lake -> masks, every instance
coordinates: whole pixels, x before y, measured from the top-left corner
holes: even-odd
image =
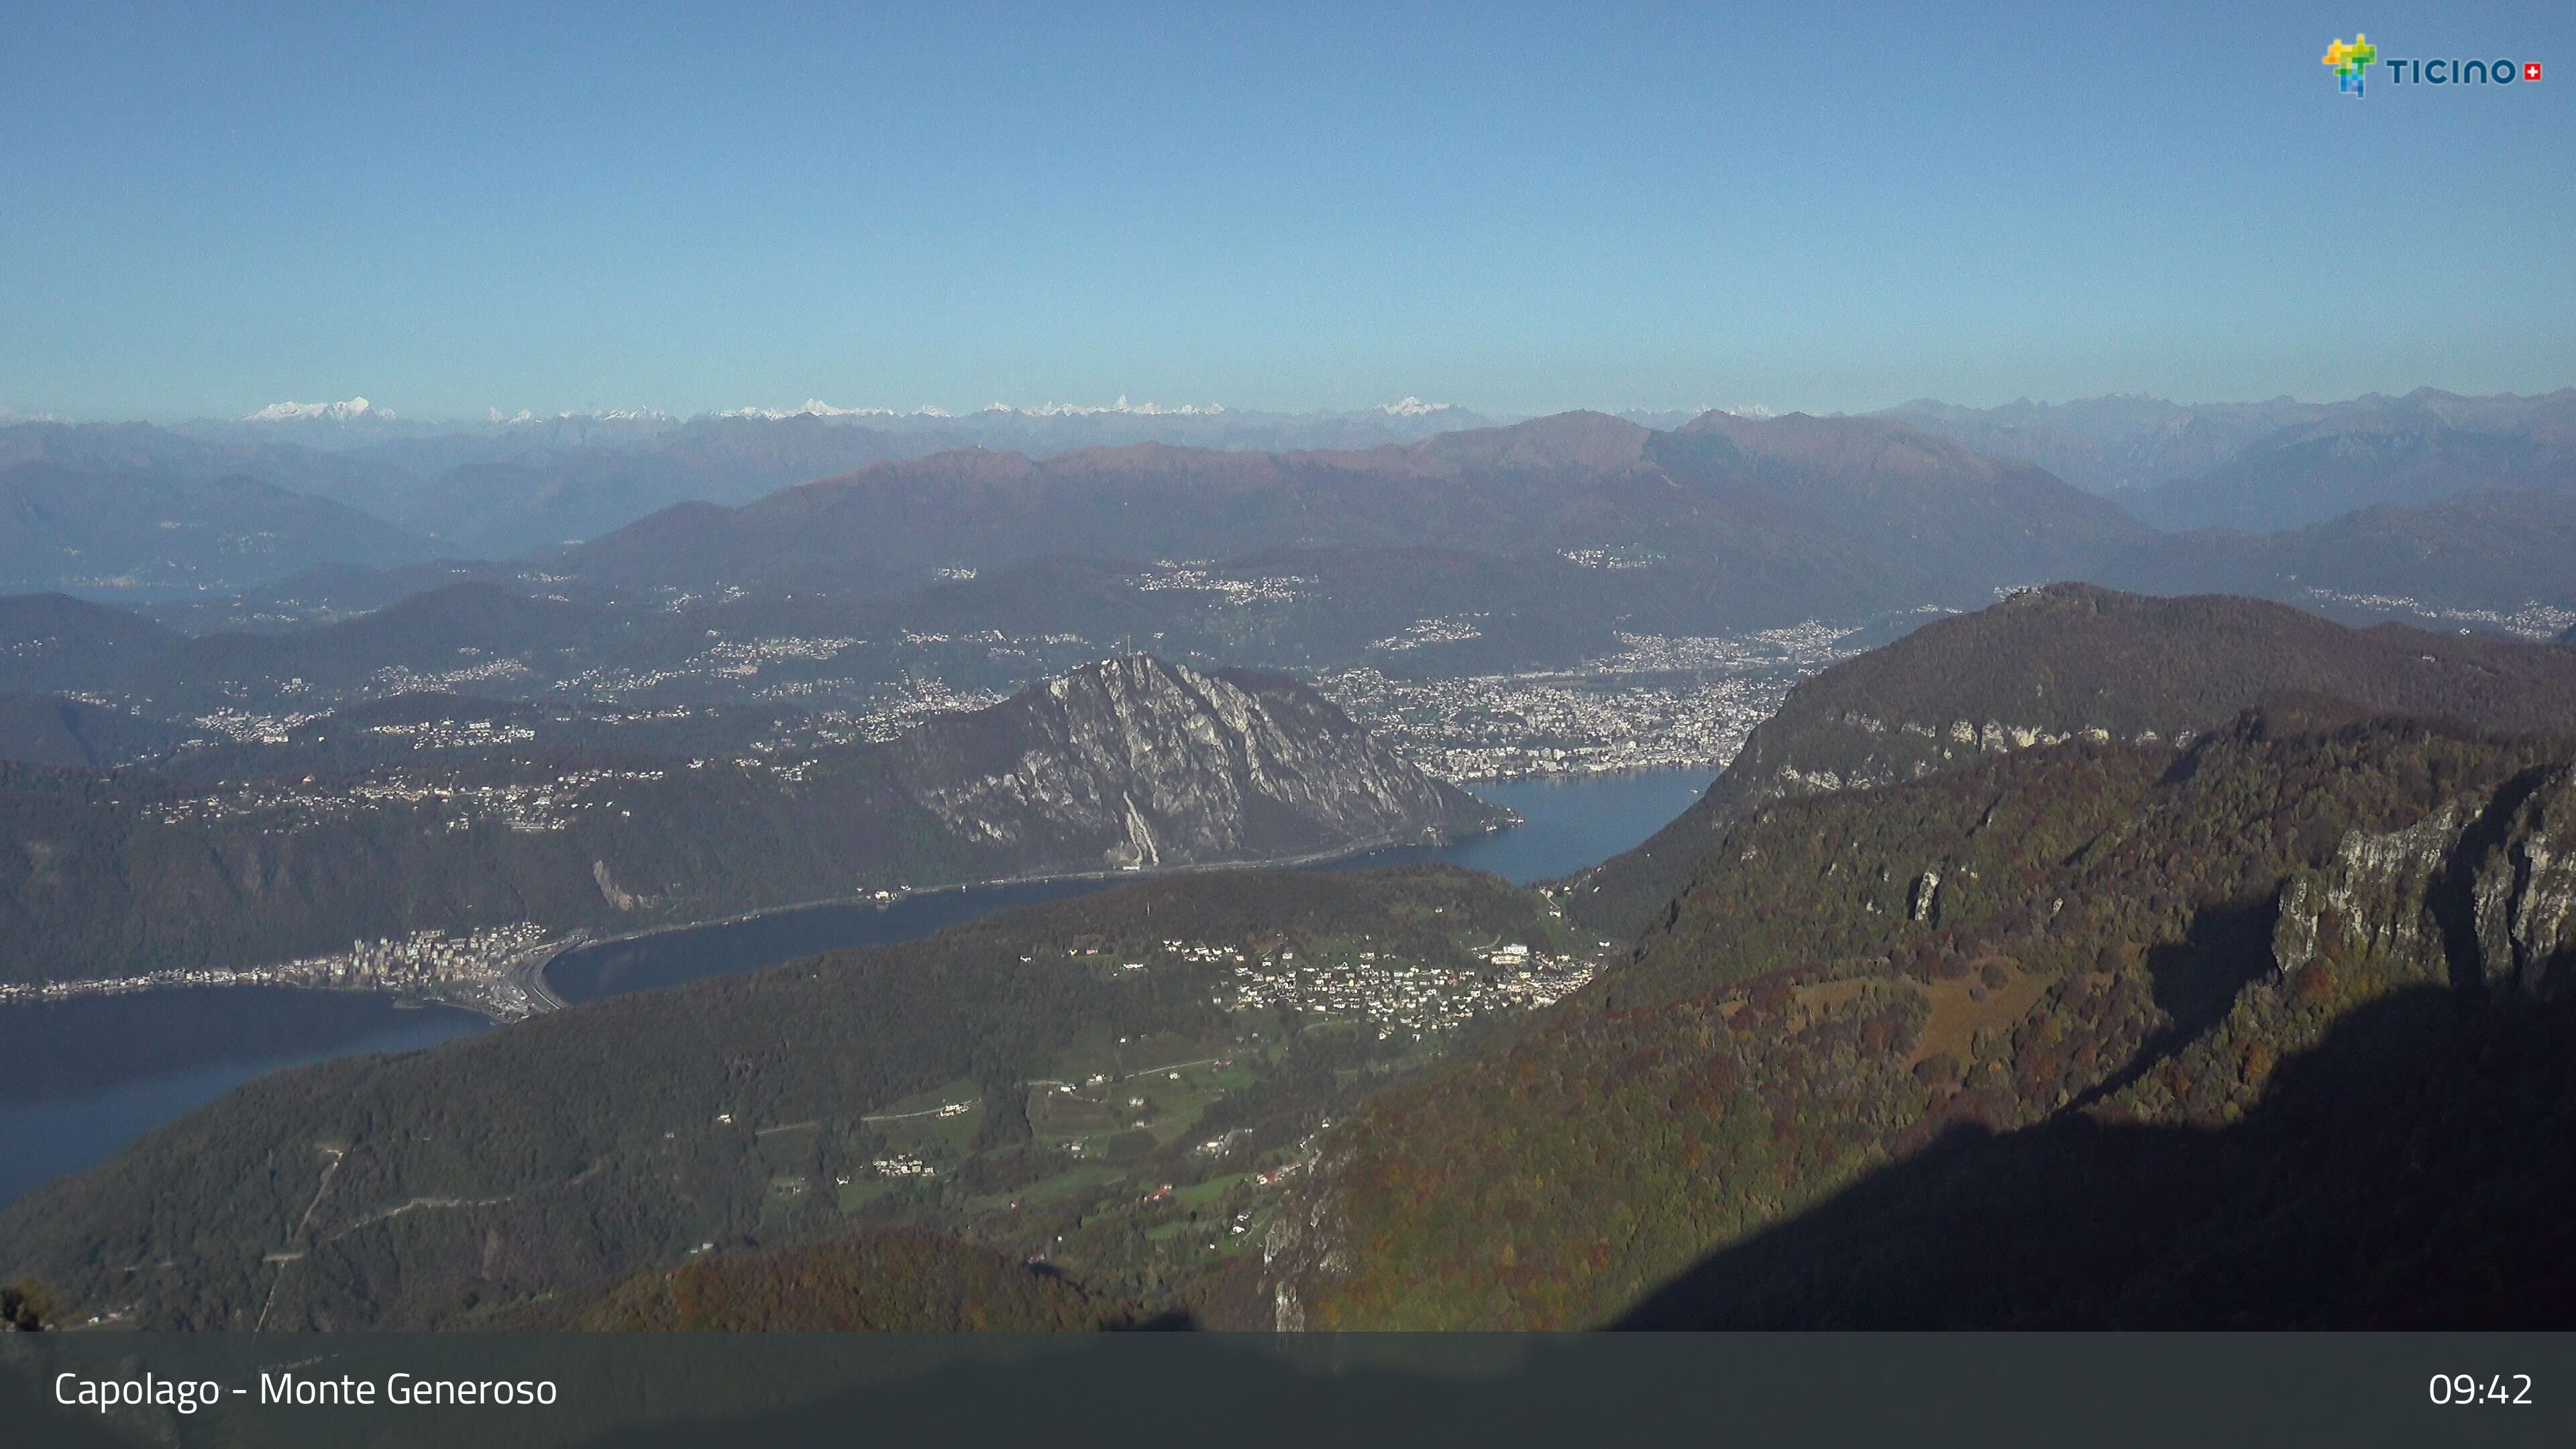
[[[489,1028],[484,1017],[446,1007],[398,1008],[388,996],[271,987],[152,990],[0,1008],[0,1168],[0,1205],[51,1178],[102,1161],[152,1129],[266,1073],[345,1055],[410,1050]]]
[[[667,931],[568,951],[547,967],[547,984],[563,1000],[575,1003],[773,965],[833,949],[913,940],[997,910],[1077,896],[1133,882],[1114,878],[1036,882],[925,893],[883,906],[852,903],[802,907],[744,920]],[[1473,793],[1520,814],[1523,825],[1443,845],[1394,847],[1300,868],[1339,871],[1438,861],[1490,872],[1522,884],[1560,877],[1634,846],[1689,807],[1715,776],[1710,771],[1655,771],[1624,775],[1478,784]]]
[[[101,1162],[151,1129],[265,1073],[344,1055],[416,1049],[491,1027],[480,1017],[448,1008],[403,1008],[384,996],[249,987],[140,992],[0,1009],[0,1205],[50,1178]],[[828,904],[597,945],[566,953],[548,967],[547,982],[565,1001],[578,1002],[772,965],[827,950],[911,940],[1001,909],[1079,895],[1130,882],[1113,879],[1031,883],[928,893],[885,906]],[[1690,806],[1715,775],[1697,770],[1480,784],[1473,793],[1522,815],[1524,825],[1438,847],[1396,847],[1305,868],[1347,870],[1438,860],[1527,882],[1563,876],[1637,844]]]

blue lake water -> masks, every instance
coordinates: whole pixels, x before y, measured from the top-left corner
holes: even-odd
[[[548,985],[567,1002],[581,1002],[778,964],[827,950],[916,939],[997,910],[1087,894],[1129,882],[1107,879],[1037,882],[927,893],[884,906],[849,904],[811,906],[744,920],[676,930],[584,948],[560,956],[547,970]],[[1480,784],[1473,793],[1522,815],[1523,825],[1442,845],[1395,847],[1302,868],[1339,871],[1441,861],[1527,883],[1567,875],[1637,844],[1688,807],[1715,777],[1711,771],[1655,771],[1625,775]]]
[[[101,1162],[151,1130],[260,1075],[337,1056],[416,1049],[491,1027],[479,1017],[446,1008],[406,1009],[381,996],[271,988],[221,988],[99,996],[0,1011],[0,1205],[51,1178]],[[1033,883],[930,893],[890,905],[826,905],[593,946],[568,953],[548,968],[549,986],[573,1003],[763,967],[832,949],[911,940],[1001,909],[1113,888],[1125,881],[1101,880]],[[1560,877],[1636,845],[1689,806],[1715,776],[1700,769],[1479,785],[1474,792],[1523,816],[1524,825],[1438,847],[1398,847],[1308,868],[1350,870],[1438,860],[1526,882]]]
[[[1333,869],[1369,868],[1431,859],[1490,872],[1522,884],[1565,876],[1638,845],[1697,801],[1715,779],[1715,770],[1658,770],[1631,774],[1478,784],[1471,788],[1480,798],[1516,811],[1526,822],[1523,826],[1438,847],[1400,847],[1333,863]]]
[[[10,1201],[39,1183],[103,1160],[152,1129],[266,1073],[344,1055],[416,1049],[488,1028],[485,1018],[451,1008],[397,1008],[390,997],[269,987],[151,991],[0,1008],[0,1059],[10,1066],[0,1077],[0,1204]]]

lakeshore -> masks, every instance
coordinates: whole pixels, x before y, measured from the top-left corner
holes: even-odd
[[[229,986],[102,989],[72,998],[20,998],[0,1005],[0,1047],[20,1069],[0,1090],[0,1134],[18,1149],[0,1180],[1,1203],[50,1178],[101,1162],[153,1128],[263,1075],[350,1054],[411,1050],[495,1029],[492,1017],[414,994],[241,980]],[[698,926],[668,926],[573,944],[566,935],[511,957],[508,969],[533,1002],[544,991],[548,1009],[777,964],[830,950],[915,939],[1001,909],[1137,882],[1149,872],[1116,870],[1076,879],[920,889],[889,900],[864,899],[754,913]],[[1689,806],[1716,772],[1691,769],[1478,786],[1478,794],[1521,815],[1526,823],[1432,846],[1396,843],[1292,868],[1342,870],[1442,861],[1528,883],[1559,878],[1634,845]]]

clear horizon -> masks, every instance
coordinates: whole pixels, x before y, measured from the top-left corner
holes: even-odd
[[[2381,82],[2345,98],[2317,57],[2356,17],[2320,6],[2252,16],[2222,4],[1975,17],[1884,3],[1846,11],[1352,9],[1283,19],[1178,8],[1083,15],[702,8],[566,15],[534,29],[499,7],[410,15],[292,6],[211,13],[97,5],[27,16],[0,57],[0,182],[21,205],[1,252],[0,405],[23,415],[174,422],[357,396],[420,419],[650,407],[685,416],[822,399],[844,407],[1149,400],[1263,412],[1356,411],[1413,396],[1496,415],[1724,407],[1864,413],[1925,396],[1968,406],[2133,393],[2177,400],[2554,391],[2576,377],[2576,287],[2562,238],[2576,232],[2566,83],[2446,88]],[[2561,58],[2576,50],[2576,11],[2412,4],[2360,19],[2387,55]]]

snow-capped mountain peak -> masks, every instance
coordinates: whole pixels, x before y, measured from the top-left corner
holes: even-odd
[[[1400,417],[1419,417],[1452,410],[1453,405],[1446,403],[1432,403],[1409,395],[1396,402],[1382,405],[1379,410],[1389,416]]]
[[[1023,409],[997,402],[987,407],[984,412],[1000,412],[1032,417],[1065,417],[1122,414],[1141,416],[1216,416],[1226,412],[1227,408],[1220,403],[1167,406],[1153,402],[1133,403],[1122,393],[1112,405],[1090,406],[1061,402],[1049,402]]]
[[[305,403],[290,401],[274,403],[246,415],[243,422],[326,421],[339,422],[374,421],[391,422],[397,418],[392,411],[376,407],[361,395],[345,401]]]
[[[728,418],[755,418],[773,421],[802,416],[830,418],[837,417],[870,417],[891,418],[903,415],[893,409],[873,407],[840,407],[816,398],[809,398],[801,406],[791,409],[778,409],[750,406],[721,411],[718,416]]]

